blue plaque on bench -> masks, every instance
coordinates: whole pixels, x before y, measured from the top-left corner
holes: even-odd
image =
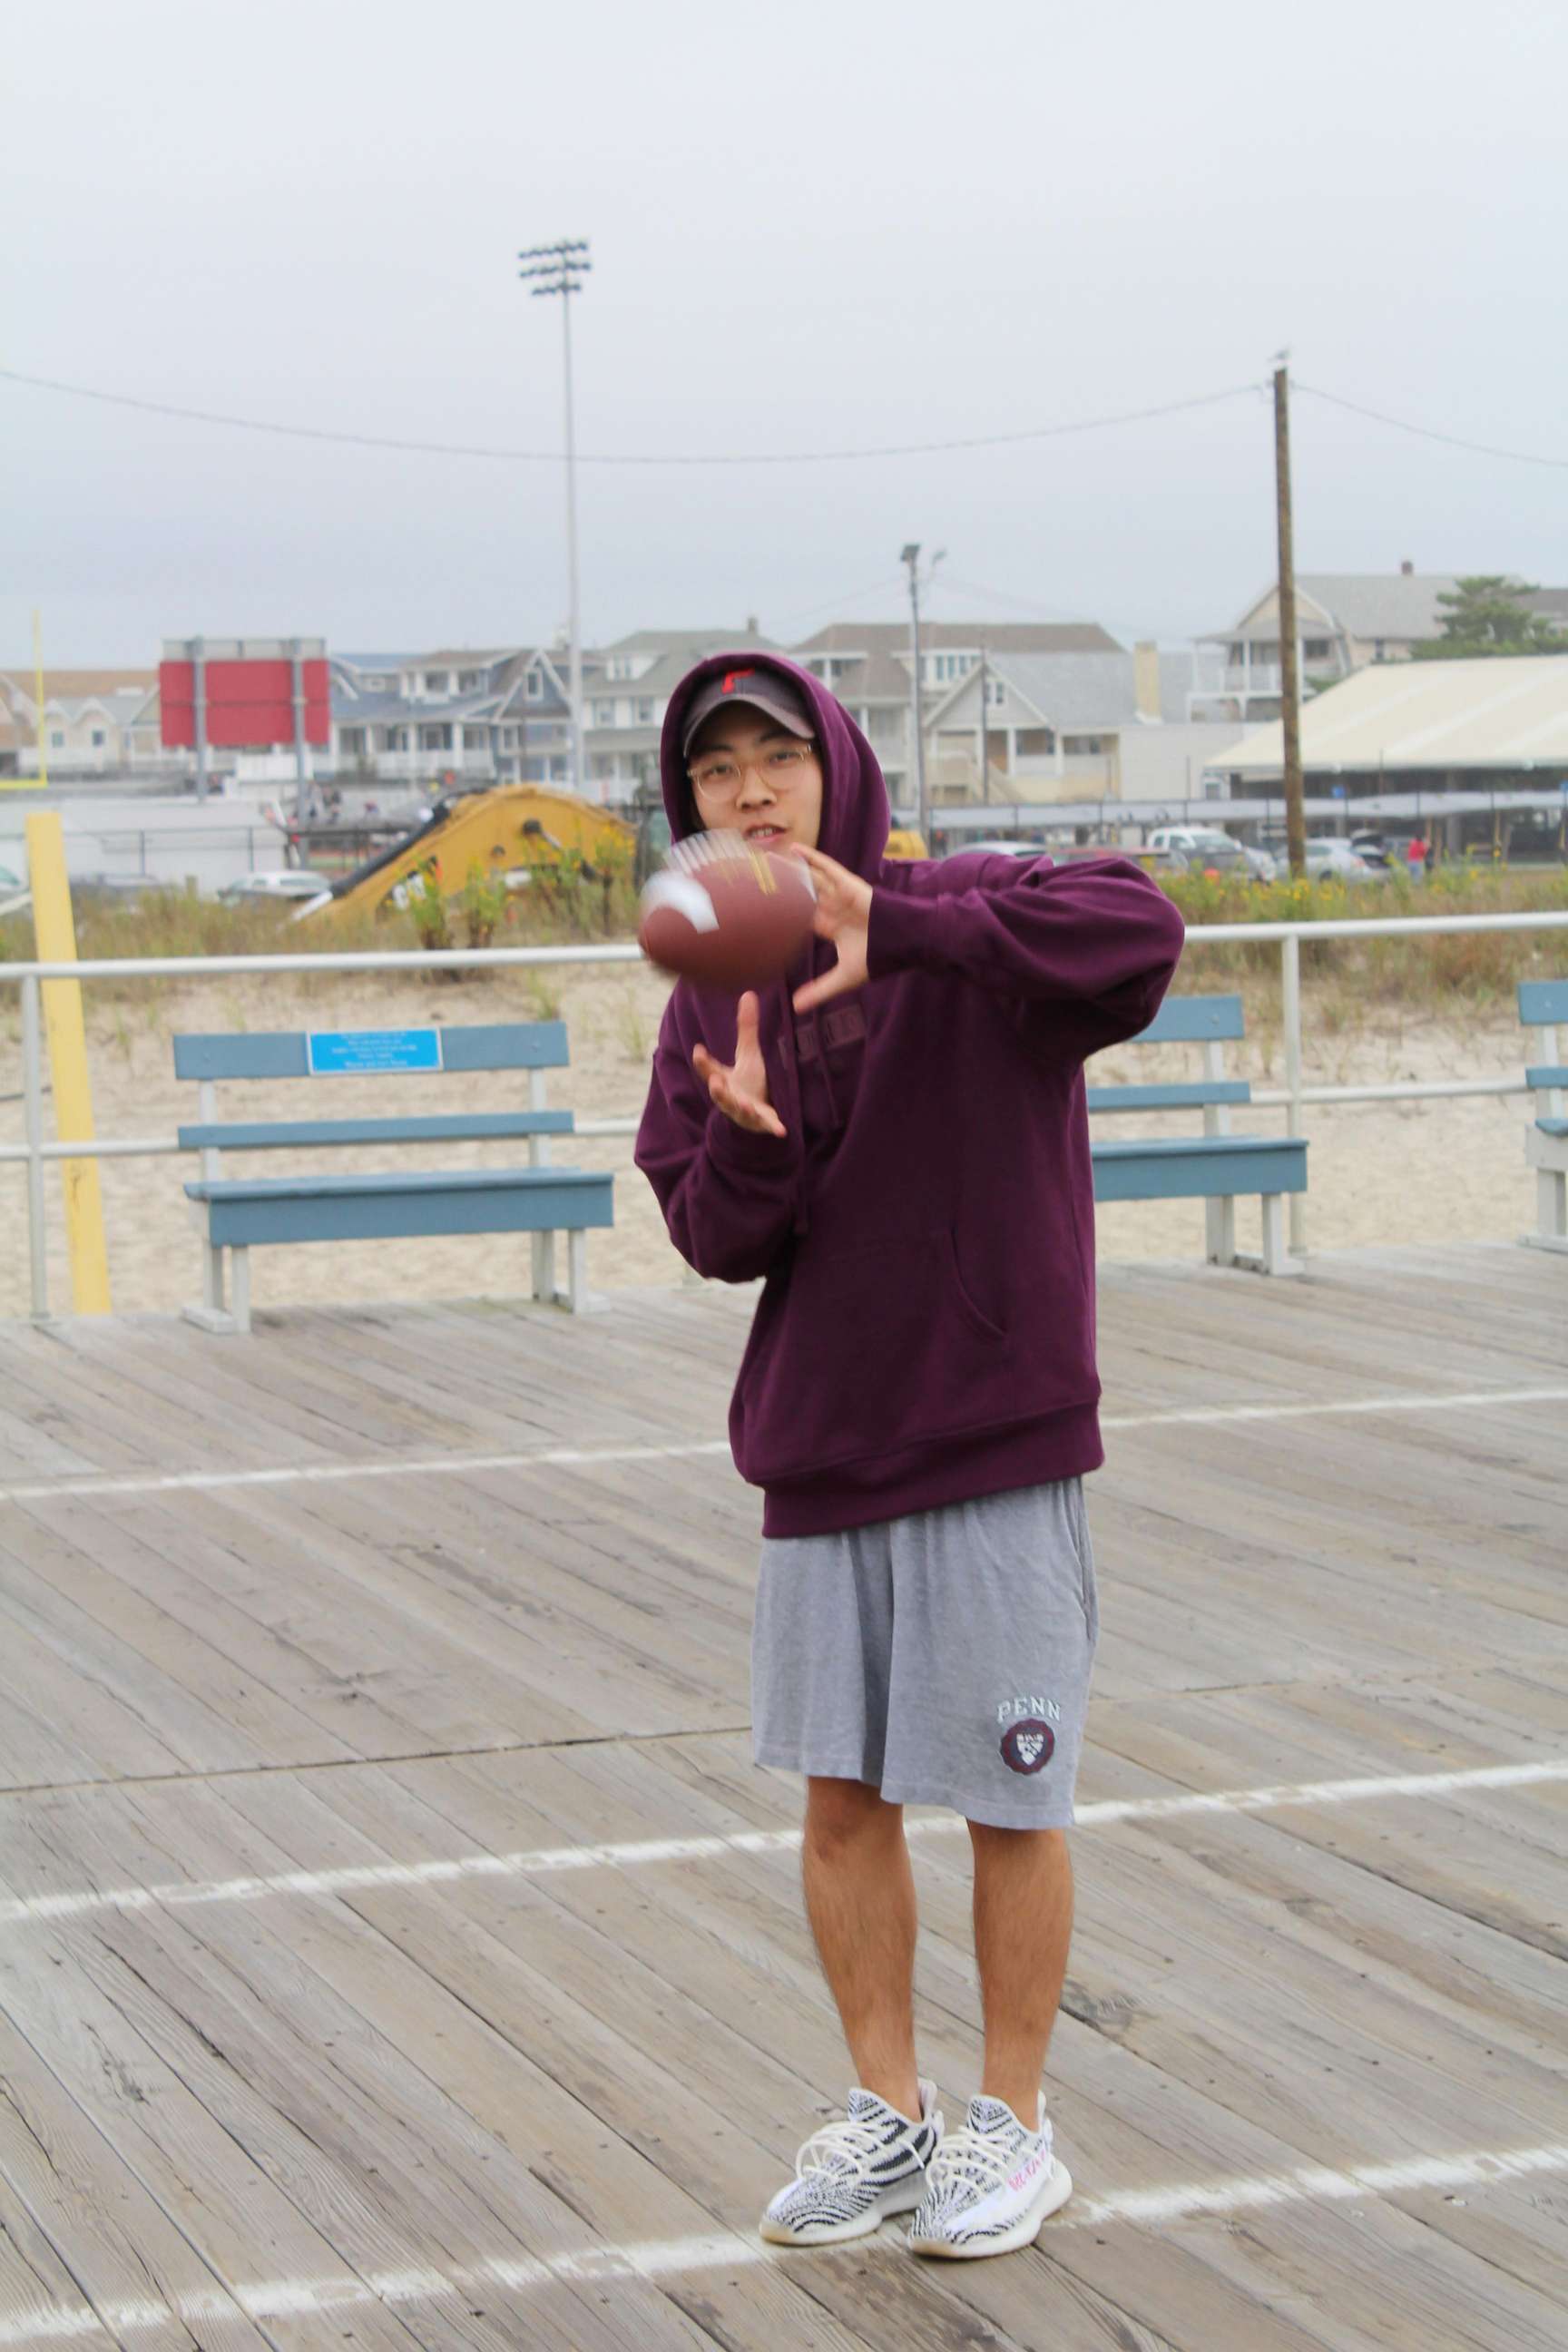
[[[441,1034],[436,1027],[389,1030],[307,1033],[307,1066],[311,1075],[376,1074],[402,1071],[439,1071],[442,1067]]]

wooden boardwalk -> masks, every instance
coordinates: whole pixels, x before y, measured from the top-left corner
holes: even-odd
[[[1296,1284],[1173,1268],[1110,1268],[1100,1310],[1110,1465],[1092,1486],[1104,1625],[1077,1839],[1081,1923],[1052,2063],[1052,2108],[1079,2195],[1026,2254],[931,2269],[903,2253],[896,2231],[834,2254],[764,2252],[752,2225],[799,2140],[845,2093],[845,2059],[798,1910],[795,1785],[749,1763],[746,1646],[757,1510],[722,1448],[725,1402],[750,1301],[712,1290],[629,1296],[582,1320],[498,1305],[260,1315],[252,1340],[218,1342],[163,1318],[0,1330],[0,2347],[295,2347],[919,2352],[1563,2352],[1568,2305],[1568,1263],[1483,1247],[1347,1255]],[[921,2053],[952,2116],[973,2084],[977,2042],[963,1833],[936,1816],[919,1823]]]

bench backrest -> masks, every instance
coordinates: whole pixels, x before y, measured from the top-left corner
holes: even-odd
[[[1564,1101],[1568,1095],[1568,1068],[1559,1037],[1559,1027],[1568,1028],[1568,980],[1521,982],[1517,990],[1521,1024],[1540,1030],[1544,1061],[1526,1067],[1526,1085],[1546,1097],[1541,1114],[1552,1118],[1564,1117]]]
[[[216,1177],[221,1150],[321,1148],[348,1144],[529,1139],[531,1162],[542,1165],[549,1157],[544,1137],[573,1131],[573,1113],[546,1108],[544,1071],[569,1065],[566,1027],[558,1022],[469,1025],[426,1024],[398,1029],[178,1034],[174,1039],[175,1074],[199,1085],[200,1123],[178,1129],[180,1147],[203,1152],[203,1178]],[[219,1080],[410,1076],[526,1069],[530,1076],[530,1108],[445,1116],[222,1122],[216,1116],[216,1086]]]
[[[1246,1080],[1231,1079],[1225,1076],[1224,1045],[1244,1036],[1244,1016],[1239,994],[1166,998],[1154,1020],[1128,1044],[1195,1044],[1203,1047],[1204,1075],[1202,1080],[1149,1084],[1089,1085],[1087,1089],[1088,1108],[1094,1113],[1135,1112],[1202,1108],[1205,1133],[1228,1133],[1230,1106],[1250,1102],[1250,1086]]]

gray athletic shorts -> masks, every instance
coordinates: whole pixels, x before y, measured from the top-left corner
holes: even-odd
[[[1080,1478],[985,1496],[833,1535],[763,1540],[752,1643],[753,1745],[757,1763],[809,1775],[857,1780],[879,1788],[886,1801],[949,1806],[972,1821],[1002,1827],[1052,1828],[1069,1824],[1098,1627],[1095,1577]]]

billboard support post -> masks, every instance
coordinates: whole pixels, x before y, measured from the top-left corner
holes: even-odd
[[[198,802],[205,802],[208,794],[208,753],[206,719],[205,639],[199,636],[192,642],[195,750],[196,767],[196,789]]]

